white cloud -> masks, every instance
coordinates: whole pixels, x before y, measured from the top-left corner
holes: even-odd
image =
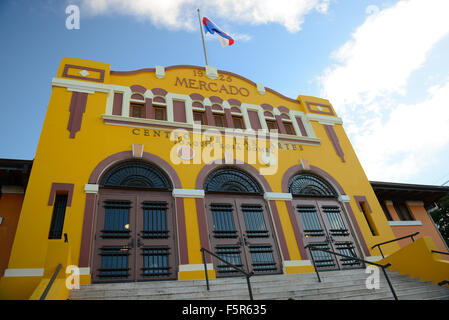
[[[335,52],[333,56],[339,63],[326,70],[321,80],[323,88],[322,95],[331,98],[334,104],[343,112],[358,105],[370,103],[376,98],[390,95],[395,93],[404,95],[407,81],[413,71],[421,67],[426,60],[426,56],[436,43],[449,33],[449,24],[447,18],[447,12],[449,12],[449,0],[411,0],[398,2],[395,6],[388,8],[368,17],[366,21],[354,33],[351,39]]]
[[[369,179],[403,181],[417,174],[433,163],[439,152],[449,146],[449,108],[447,102],[449,98],[449,80],[427,88],[423,87],[422,92],[428,95],[427,100],[419,102],[407,102],[407,84],[413,72],[423,67],[430,52],[436,44],[449,34],[449,24],[446,15],[449,10],[449,0],[402,0],[391,7],[377,11],[367,8],[367,13],[372,13],[360,27],[352,34],[352,38],[331,55],[338,62],[333,66],[328,68],[320,78],[322,89],[321,96],[329,99],[345,122],[345,127]]]
[[[354,128],[353,141],[356,147],[358,156],[371,180],[386,180],[403,181],[429,167],[434,163],[442,149],[449,146],[449,81],[440,87],[433,87],[429,98],[421,103],[411,104],[389,105],[392,110],[387,119],[383,120],[376,118],[363,127],[353,123]]]
[[[326,13],[328,9],[330,0],[298,0],[294,1],[288,0],[236,0],[216,1],[198,0],[200,1],[184,0],[165,0],[161,1],[153,0],[77,0],[81,3],[83,12],[92,15],[115,13],[131,15],[141,19],[148,19],[157,26],[164,27],[175,30],[185,28],[189,30],[195,30],[198,24],[196,8],[200,8],[203,13],[212,14],[216,17],[225,18],[230,21],[257,25],[271,23],[277,23],[282,25],[290,32],[295,32],[299,31],[304,20],[304,16],[314,10],[321,13]]]

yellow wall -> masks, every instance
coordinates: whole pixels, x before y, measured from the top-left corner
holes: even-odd
[[[441,255],[430,251],[437,250],[436,246],[431,237],[425,236],[412,243],[411,243],[378,262],[385,265],[386,264],[391,263],[390,269],[409,276],[413,278],[418,278],[422,281],[432,281],[435,285],[444,280],[448,280],[449,274],[449,261],[441,259]]]
[[[72,92],[61,86],[54,86],[52,92],[40,138],[21,214],[8,268],[44,268],[48,246],[53,240],[47,240],[53,207],[48,205],[49,196],[52,183],[70,183],[75,185],[71,207],[67,207],[63,233],[68,233],[72,262],[77,265],[79,259],[86,195],[84,189],[94,168],[104,159],[119,152],[132,150],[132,144],[144,144],[144,151],[157,155],[170,163],[170,150],[173,145],[167,138],[132,134],[132,129],[140,126],[124,126],[105,124],[102,117],[105,113],[108,93],[96,91],[88,95],[87,107],[82,119],[81,129],[72,140],[67,129]],[[284,172],[289,168],[300,163],[300,159],[307,159],[310,164],[325,171],[335,178],[350,198],[350,204],[356,218],[358,225],[369,248],[376,243],[392,239],[394,235],[387,221],[341,124],[335,124],[334,128],[345,155],[345,162],[341,161],[326,133],[322,124],[314,120],[310,122],[316,135],[320,140],[320,146],[297,142],[304,150],[279,150],[279,166],[277,174],[265,176],[273,192],[283,192],[281,183]],[[243,102],[257,105],[268,103],[275,107],[284,106],[307,114],[306,101],[330,105],[329,101],[313,97],[299,96],[295,102],[268,90],[262,96],[254,84],[238,77],[232,77],[232,83],[237,87],[246,87],[250,94],[247,98],[224,93],[201,92],[176,85],[176,77],[185,78],[193,78],[193,68],[166,70],[164,79],[157,79],[154,72],[150,71],[127,75],[109,74],[110,65],[81,59],[63,58],[56,78],[62,79],[64,65],[69,64],[105,70],[105,79],[102,85],[90,80],[84,82],[99,86],[111,84],[121,86],[141,85],[147,88],[163,88],[171,93],[188,94],[198,92],[207,96],[216,95],[224,99],[237,98]],[[202,264],[195,199],[184,198],[189,264]],[[293,231],[291,222],[284,201],[276,201],[280,218],[291,260],[298,260],[302,258]],[[174,167],[180,178],[183,189],[195,189],[196,178],[203,164],[181,164]],[[372,209],[372,216],[380,235],[373,237],[354,199],[355,195],[364,195]],[[35,289],[35,281],[30,280],[29,284],[18,290],[28,293]],[[398,249],[397,245],[393,245],[384,253],[388,254]],[[263,165],[255,164],[255,168],[259,169]],[[209,82],[215,81],[202,77]],[[379,255],[376,251],[371,255]]]

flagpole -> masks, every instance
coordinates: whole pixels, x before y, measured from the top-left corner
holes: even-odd
[[[202,37],[202,41],[204,54],[206,66],[208,65],[206,50],[205,42],[204,37],[204,33],[201,21],[200,13],[200,9],[199,8],[197,9],[198,15],[198,16],[200,27]]]

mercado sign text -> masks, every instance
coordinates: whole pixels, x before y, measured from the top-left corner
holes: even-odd
[[[204,79],[204,72],[200,70],[194,70],[194,77],[197,77],[197,79],[193,78],[184,78],[176,77],[175,86],[185,87],[185,88],[201,90],[222,94],[224,93],[232,95],[240,95],[246,97],[250,96],[250,91],[244,87],[239,87],[232,84],[232,77],[219,74],[218,77],[218,82],[206,81],[200,79]]]

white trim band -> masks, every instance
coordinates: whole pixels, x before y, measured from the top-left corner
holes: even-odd
[[[94,90],[81,89],[78,87],[74,88],[76,87],[67,87],[67,91],[83,93],[92,94],[96,93],[95,92]]]
[[[319,114],[314,114],[308,113],[304,116],[310,121],[317,121],[322,124],[334,125],[335,124],[343,124],[343,122],[341,118],[340,117],[323,115]]]
[[[338,198],[339,201],[342,202],[347,203],[345,202],[350,202],[350,197],[347,195],[340,195]]]
[[[99,190],[99,185],[97,184],[86,184],[84,189],[85,193],[97,194]]]
[[[189,264],[185,265],[179,265],[179,272],[194,271],[204,271],[204,264]],[[210,264],[207,264],[207,270],[215,270],[213,269],[213,265],[212,263],[208,263]]]
[[[89,91],[88,94],[92,91],[97,92],[95,91],[101,92],[110,93],[109,92],[111,88],[109,85],[84,81],[80,81],[67,79],[57,78],[53,78],[52,81],[52,86],[62,87],[66,87],[69,91],[77,91],[82,92]]]
[[[90,275],[90,267],[82,267],[80,268],[79,269],[79,275]]]
[[[43,268],[39,268],[31,269],[22,268],[20,269],[6,269],[4,273],[4,277],[26,277],[43,276],[44,274],[44,270]]]
[[[172,193],[173,197],[192,198],[203,198],[205,197],[205,193],[204,190],[192,189],[173,189]]]
[[[381,260],[384,259],[382,256],[368,256],[364,257],[365,260],[371,262],[376,262]]]
[[[423,223],[419,220],[415,220],[417,221],[389,221],[389,225],[392,226],[421,226],[422,224]]]
[[[264,195],[264,199],[267,200],[292,200],[292,194],[290,193],[283,193],[269,192],[265,192]]]
[[[312,266],[312,264],[310,260],[286,260],[284,261],[283,262],[283,266],[286,267],[290,267],[307,266]]]

